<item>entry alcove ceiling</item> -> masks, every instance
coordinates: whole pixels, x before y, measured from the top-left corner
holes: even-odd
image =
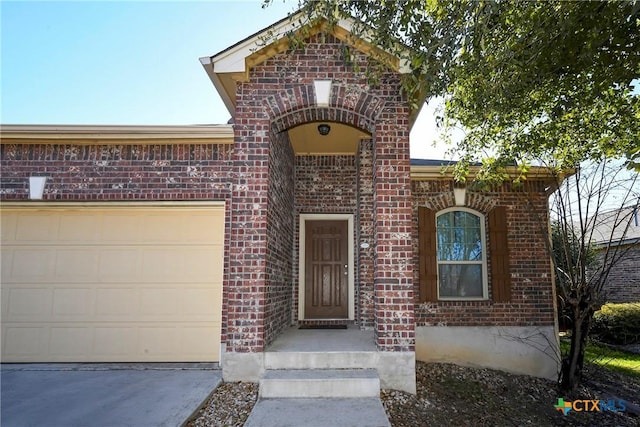
[[[362,139],[369,139],[371,135],[359,129],[344,124],[332,122],[310,122],[288,129],[289,138],[296,155],[355,155],[358,149],[359,143]],[[321,135],[318,130],[318,125],[327,123],[331,128],[328,135]]]

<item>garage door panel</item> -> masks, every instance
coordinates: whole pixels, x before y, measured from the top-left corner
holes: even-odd
[[[142,255],[142,280],[146,282],[174,282],[181,279],[184,268],[184,262],[180,253],[180,248],[147,248]]]
[[[163,356],[167,357],[172,354],[175,343],[180,341],[180,331],[174,327],[166,326],[168,327],[141,327],[139,330],[138,351],[143,354],[150,354],[159,357]]]
[[[102,220],[100,224],[101,228],[101,241],[110,243],[133,242],[143,242],[141,229],[144,216],[140,214],[126,214],[114,213],[110,215],[103,215]]]
[[[157,316],[178,317],[182,315],[183,311],[182,296],[182,289],[168,288],[150,288],[150,289],[140,289],[141,296],[140,313],[141,317],[145,318]]]
[[[26,319],[37,321],[47,321],[51,319],[52,307],[52,290],[48,288],[31,287],[21,287],[23,288],[3,289],[3,293],[8,293],[8,309],[6,313],[3,313],[3,322],[6,314],[6,321],[23,321]]]
[[[117,319],[128,320],[135,317],[139,313],[140,301],[140,293],[139,289],[132,289],[128,287],[122,288],[101,288],[96,291],[96,319],[107,320]]]
[[[122,326],[104,327],[98,327],[94,328],[94,346],[93,350],[97,355],[101,355],[108,360],[117,356],[124,358],[131,356],[138,356],[135,351],[138,341],[138,333],[137,328],[129,325],[120,325]]]
[[[183,324],[179,326],[166,322],[163,326],[140,326],[132,327],[115,323],[108,326],[98,327],[78,327],[71,324],[54,324],[50,327],[37,327],[25,325],[13,326],[4,330],[3,340],[8,347],[3,350],[3,358],[8,361],[19,359],[23,362],[42,362],[42,354],[47,353],[58,362],[76,362],[81,361],[104,362],[133,362],[137,361],[174,362],[195,362],[219,360],[219,344],[220,322],[205,324],[200,323]],[[185,350],[176,356],[176,346]]]
[[[181,344],[186,350],[193,360],[198,360],[199,355],[207,354],[214,352],[216,355],[217,360],[219,360],[219,344],[213,340],[203,339],[204,331],[203,327],[188,327],[184,328],[181,334]],[[217,333],[220,333],[220,324],[219,323],[215,326]]]
[[[13,360],[36,361],[44,351],[46,353],[46,344],[48,341],[48,330],[43,326],[29,326],[13,325],[3,327],[3,346],[2,350],[3,354],[2,362],[9,362]]]
[[[13,250],[3,243],[3,249],[2,253],[3,261],[6,259],[7,268],[3,265],[2,277],[4,283],[12,282],[17,283],[21,283],[37,281],[41,282],[46,281],[52,277],[53,266],[55,265],[55,249],[44,247],[20,247]]]
[[[63,326],[59,327],[53,327],[50,329],[49,352],[54,355],[59,359],[71,359],[80,357],[89,358],[91,354],[92,338],[92,329],[87,327]]]
[[[211,244],[211,242],[222,242],[221,235],[223,229],[224,219],[224,215],[208,215],[202,212],[191,212],[187,218],[170,215],[155,213],[146,217],[140,229],[143,232],[139,235],[141,240],[168,244],[182,244],[185,240],[194,243]],[[204,225],[203,220],[206,216],[208,224]],[[189,224],[184,224],[186,220]]]
[[[99,281],[99,276],[98,274],[99,268],[100,251],[88,246],[79,246],[71,248],[64,247],[57,250],[55,260],[55,275],[53,278],[56,282],[65,283],[87,283],[85,282],[95,283]]]
[[[53,311],[54,321],[65,318],[79,318],[79,320],[85,319],[89,316],[93,314],[93,310],[95,291],[90,288],[57,288],[53,290]]]
[[[0,237],[1,241],[5,244],[10,244],[14,242],[16,238],[17,224],[18,217],[14,215],[7,215],[3,216],[1,215],[0,232]]]
[[[209,317],[215,315],[216,305],[211,302],[216,300],[220,297],[221,291],[221,286],[207,289],[187,289],[183,292],[182,296],[184,300],[184,310],[185,314],[191,317],[198,317],[202,316]]]
[[[131,206],[42,208],[17,207],[0,211],[2,222],[2,359],[7,362],[52,362],[215,361],[219,359],[223,258],[224,211],[221,205],[204,207],[156,206],[150,209],[146,203],[143,207]]]
[[[217,277],[222,278],[223,268],[223,246],[218,246],[216,247],[212,247],[207,251],[200,250],[200,248],[194,248],[184,251],[185,256],[184,257],[185,268],[187,271],[186,279],[193,282],[197,281],[199,275],[205,275],[211,277]]]
[[[96,243],[100,243],[101,237],[100,217],[95,215],[89,214],[72,213],[65,215],[60,215],[57,237],[58,242],[63,243],[76,243],[81,242],[85,244]]]
[[[99,276],[102,281],[111,282],[136,282],[141,280],[141,258],[139,249],[134,249],[124,246],[107,247],[101,251],[100,256],[98,271]]]
[[[201,282],[203,277],[218,277],[221,271],[220,266],[222,262],[217,262],[215,255],[222,253],[214,248],[198,247],[194,248],[182,246],[170,246],[168,247],[162,247],[146,248],[142,254],[142,281],[147,282],[157,282],[161,283],[181,281],[182,282]]]
[[[58,224],[58,217],[54,216],[49,216],[42,212],[34,212],[14,217],[14,224],[5,224],[3,219],[3,228],[13,226],[16,228],[10,233],[13,237],[14,241],[36,243],[45,243],[56,239]],[[4,233],[3,240],[4,242]]]

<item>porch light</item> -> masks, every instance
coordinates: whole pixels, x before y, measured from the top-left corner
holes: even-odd
[[[30,199],[35,200],[39,200],[43,198],[43,194],[45,185],[47,178],[46,176],[30,176],[29,179],[29,195]]]
[[[318,130],[320,134],[320,135],[324,136],[328,135],[331,129],[329,125],[325,123],[318,125]]]
[[[454,188],[454,193],[455,205],[458,206],[463,206],[465,205],[466,197],[466,188]]]

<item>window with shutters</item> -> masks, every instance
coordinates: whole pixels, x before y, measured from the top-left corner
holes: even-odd
[[[436,216],[436,253],[438,284],[438,299],[487,299],[487,288],[486,259],[485,254],[486,243],[484,225],[484,217],[480,214],[464,208],[458,208],[441,211]]]
[[[455,207],[437,212],[425,207],[418,207],[420,301],[425,302],[443,300],[485,300],[489,299],[488,282],[491,277],[491,299],[495,302],[509,302],[511,298],[511,288],[506,209],[502,206],[498,206],[488,212],[485,222],[485,216],[471,209]],[[490,259],[491,271],[487,270],[487,241],[491,247]]]

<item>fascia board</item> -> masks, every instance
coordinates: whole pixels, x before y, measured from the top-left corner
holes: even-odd
[[[233,118],[235,111],[235,104],[233,101],[232,94],[227,93],[226,89],[219,76],[214,71],[214,67],[211,61],[211,57],[201,57],[200,61],[205,71],[209,77],[227,109]]]
[[[218,141],[222,143],[232,142],[234,136],[233,125],[190,125],[158,126],[136,125],[0,125],[0,143],[9,143],[17,141],[49,141],[53,142],[66,141],[145,141],[199,140]]]
[[[242,73],[246,72],[246,66],[245,59],[264,46],[262,46],[263,40],[268,40],[268,45],[280,39],[290,32],[296,30],[301,27],[300,20],[303,14],[300,12],[286,19],[251,36],[230,49],[221,52],[215,55],[210,58],[215,73]]]
[[[429,166],[415,165],[410,167],[411,179],[414,180],[449,180],[453,179],[453,171],[445,166]],[[531,181],[540,181],[551,182],[558,177],[549,169],[544,167],[532,167],[527,175],[527,179]],[[507,175],[513,178],[519,177],[520,173],[516,167],[508,167],[506,170]],[[469,171],[469,177],[474,178],[480,169],[477,167],[471,167]],[[571,175],[572,171],[566,171]]]

